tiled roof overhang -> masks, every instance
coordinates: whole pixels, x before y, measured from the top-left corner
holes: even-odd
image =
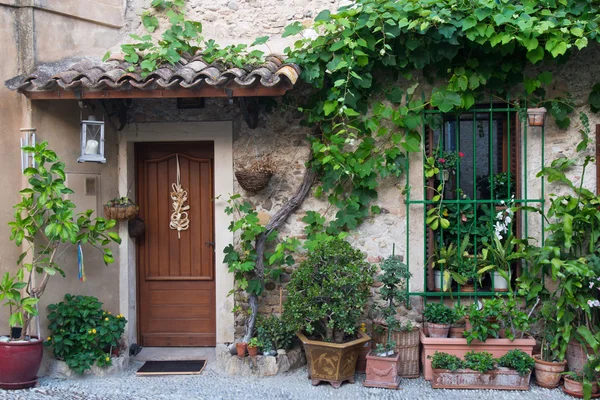
[[[20,92],[31,99],[84,99],[214,97],[267,96],[281,96],[295,84],[300,74],[300,68],[294,64],[287,64],[277,57],[267,57],[264,64],[239,68],[228,68],[219,63],[208,64],[199,56],[185,56],[175,65],[164,66],[144,77],[137,72],[129,72],[130,64],[119,60],[110,60],[105,62],[95,59],[84,58],[72,63],[45,64],[37,67],[34,73],[14,78],[6,82],[7,87]]]

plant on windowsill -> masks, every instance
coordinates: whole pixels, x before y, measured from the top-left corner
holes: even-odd
[[[377,278],[383,285],[380,290],[381,297],[386,302],[386,306],[381,308],[382,313],[386,324],[387,336],[384,342],[377,343],[375,351],[371,351],[367,357],[366,376],[364,386],[371,387],[381,387],[393,389],[398,389],[400,381],[398,367],[400,352],[396,351],[395,331],[399,334],[404,326],[396,319],[397,307],[408,301],[406,288],[407,282],[411,275],[406,264],[403,263],[400,256],[395,255],[395,244],[392,255],[385,259],[380,266],[382,272]],[[407,327],[413,333],[412,324]],[[387,374],[383,374],[379,371],[391,371]],[[418,356],[418,341],[415,351]],[[412,334],[418,337],[417,331]],[[403,337],[397,339],[406,341]],[[404,358],[408,355],[403,352]],[[418,365],[416,373],[418,373]]]
[[[442,303],[428,303],[424,309],[425,326],[428,332],[428,336],[432,338],[446,338],[451,324],[454,322],[455,318],[454,310]]]
[[[483,258],[482,263],[483,267],[478,270],[478,274],[482,275],[488,272],[494,272],[494,287],[495,291],[504,292],[512,292],[512,269],[514,265],[527,257],[528,239],[518,239],[511,232],[508,237],[503,240],[499,239],[498,236],[494,236],[490,242],[484,241],[485,248],[481,249]]]
[[[19,248],[25,243],[26,248],[17,261],[18,269],[13,276],[7,271],[0,282],[0,301],[9,308],[10,316],[8,322],[9,328],[21,327],[20,336],[10,341],[0,343],[0,359],[18,361],[0,364],[0,388],[13,389],[30,387],[35,384],[42,357],[43,346],[41,340],[32,336],[29,331],[32,319],[38,315],[37,304],[45,292],[50,277],[58,273],[64,276],[63,270],[57,262],[58,257],[67,247],[79,244],[88,244],[104,252],[104,263],[108,264],[114,261],[111,250],[107,246],[112,242],[120,243],[119,234],[110,231],[115,225],[117,221],[100,218],[92,219],[93,210],[74,215],[75,203],[64,197],[75,193],[65,185],[65,165],[53,151],[49,149],[46,141],[31,147],[22,148],[27,153],[33,155],[36,167],[26,168],[23,173],[27,176],[30,187],[20,191],[21,200],[15,207],[15,221],[8,223],[11,227],[11,238]]]
[[[374,268],[364,260],[364,255],[344,240],[336,237],[320,241],[308,255],[307,259],[293,272],[291,279],[287,286],[288,296],[284,306],[285,317],[298,331],[297,335],[303,343],[308,358],[309,374],[314,385],[326,380],[337,388],[345,381],[353,383],[357,356],[361,348],[370,338],[358,329],[359,321],[367,301],[371,295],[370,288],[373,282]]]

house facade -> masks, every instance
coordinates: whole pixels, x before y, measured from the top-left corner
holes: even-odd
[[[0,227],[12,220],[12,205],[18,201],[18,189],[26,185],[19,172],[23,162],[19,151],[20,139],[47,141],[67,165],[67,185],[76,191],[72,198],[79,210],[93,209],[101,216],[104,204],[114,198],[127,197],[137,203],[147,228],[143,238],[129,238],[127,222],[118,224],[122,243],[114,247],[115,263],[106,267],[94,249],[83,248],[87,281],[78,280],[76,249],[66,250],[59,261],[68,276],[53,278],[41,305],[41,335],[45,335],[44,307],[61,300],[65,293],[93,295],[109,309],[128,318],[127,341],[145,346],[213,346],[242,336],[247,307],[242,294],[229,295],[236,285],[223,260],[223,249],[236,240],[228,228],[231,218],[224,213],[228,196],[237,192],[252,203],[265,223],[293,194],[300,183],[311,151],[306,137],[312,129],[301,126],[302,115],[293,101],[306,95],[308,89],[299,82],[300,69],[277,58],[268,59],[268,65],[234,74],[191,58],[163,75],[133,76],[118,59],[100,62],[107,49],[117,53],[130,33],[143,34],[139,15],[149,8],[150,0],[63,0],[57,3],[33,0],[0,0],[0,43],[7,53],[0,74],[8,82],[0,90],[0,118],[5,132],[2,136],[2,203]],[[535,178],[543,164],[559,155],[583,160],[575,150],[583,127],[577,116],[584,111],[594,132],[600,120],[585,104],[592,86],[600,80],[600,48],[593,46],[553,69],[553,91],[570,94],[575,105],[571,126],[563,130],[548,118],[543,130],[527,128],[514,109],[498,107],[493,99],[465,116],[443,116],[443,124],[435,132],[423,133],[424,143],[433,152],[432,142],[443,143],[442,151],[465,154],[462,168],[453,182],[475,198],[478,166],[492,174],[513,173],[517,200],[543,200],[563,189]],[[423,153],[414,153],[410,155],[404,177],[380,180],[376,204],[381,211],[366,220],[347,237],[375,263],[393,252],[404,255],[413,276],[410,282],[411,306],[401,311],[402,319],[421,322],[422,295],[435,291],[435,277],[429,266],[428,238],[423,201],[430,198],[423,175]],[[296,20],[308,25],[320,10],[338,8],[339,2],[286,0],[276,5],[259,0],[210,2],[191,0],[187,2],[187,17],[203,22],[204,36],[222,43],[251,43],[257,36],[274,36],[265,51],[279,56],[295,38],[277,39],[286,24]],[[233,173],[266,156],[270,157],[277,169],[267,188],[256,194],[242,190]],[[104,163],[78,161],[82,151],[80,122],[92,116],[104,122]],[[281,235],[303,238],[302,216],[308,209],[328,214],[328,202],[310,196],[281,228]],[[179,183],[187,193],[189,228],[180,232],[170,228],[173,184]],[[259,313],[279,313],[291,267],[286,270],[280,282],[267,287]],[[20,250],[10,241],[7,227],[0,239],[1,272],[13,269]],[[523,215],[521,228],[529,236],[542,239],[543,221],[534,215]],[[595,191],[597,183],[595,171],[585,173],[584,186]],[[424,80],[417,89],[427,93],[432,87]],[[576,179],[581,170],[577,166],[571,172]],[[0,321],[6,316],[6,310],[0,310]],[[468,218],[459,211],[457,218]]]

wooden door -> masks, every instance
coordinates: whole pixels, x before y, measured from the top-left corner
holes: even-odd
[[[143,346],[216,346],[216,325],[214,263],[213,166],[213,142],[174,143],[141,143],[136,145],[137,183],[137,197],[141,215],[147,227],[144,236],[137,239],[138,315],[138,341]],[[181,186],[188,194],[188,209],[189,228],[179,233],[170,228],[173,206],[170,194],[177,179],[177,160],[179,160]]]

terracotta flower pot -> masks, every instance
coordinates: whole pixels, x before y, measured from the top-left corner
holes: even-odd
[[[431,384],[432,388],[440,389],[444,388],[449,389],[484,389],[507,390],[529,390],[530,373],[525,376],[520,376],[517,371],[506,368],[499,368],[483,373],[468,369],[461,369],[453,371],[438,369],[434,369]]]
[[[540,359],[540,355],[534,355],[535,363],[535,378],[536,384],[542,387],[551,389],[556,388],[559,384],[561,378],[564,371],[566,367],[567,363],[566,361],[560,362],[550,362],[544,361]]]
[[[0,343],[0,389],[21,389],[33,387],[37,381],[37,374],[41,364],[43,352],[43,340],[33,340],[25,342],[4,342]]]
[[[247,346],[248,354],[250,357],[254,357],[258,355],[258,347],[256,346]]]
[[[465,324],[461,326],[451,326],[449,330],[449,334],[448,337],[453,338],[463,338],[464,336],[463,334],[466,329],[466,328]]]
[[[425,322],[429,335],[429,337],[434,338],[447,338],[450,327],[450,324],[436,324],[428,322]]]
[[[377,356],[371,351],[367,357],[366,378],[363,385],[367,387],[373,387],[393,389],[398,389],[401,379],[398,375],[398,365],[400,354],[395,352],[394,356],[386,357],[381,357]]]
[[[247,345],[247,343],[243,342],[237,342],[236,345],[237,355],[240,357],[245,357],[246,353]]]
[[[575,340],[571,340],[568,345],[566,355],[566,359],[568,366],[569,371],[581,372],[585,363],[586,363],[588,358],[587,355],[594,352],[592,348],[588,346],[584,346]]]
[[[583,396],[583,383],[576,381],[572,379],[568,376],[564,376],[564,386],[563,388],[565,392],[572,395]],[[592,387],[592,394],[598,393],[598,386],[597,382],[593,382]]]
[[[371,338],[363,332],[358,332],[358,338],[349,342],[341,344],[317,341],[308,339],[303,333],[299,332],[296,334],[303,344],[307,359],[309,377],[313,385],[317,385],[321,382],[330,382],[334,388],[339,388],[344,381],[354,384],[355,378],[355,372],[358,355],[361,349]]]

